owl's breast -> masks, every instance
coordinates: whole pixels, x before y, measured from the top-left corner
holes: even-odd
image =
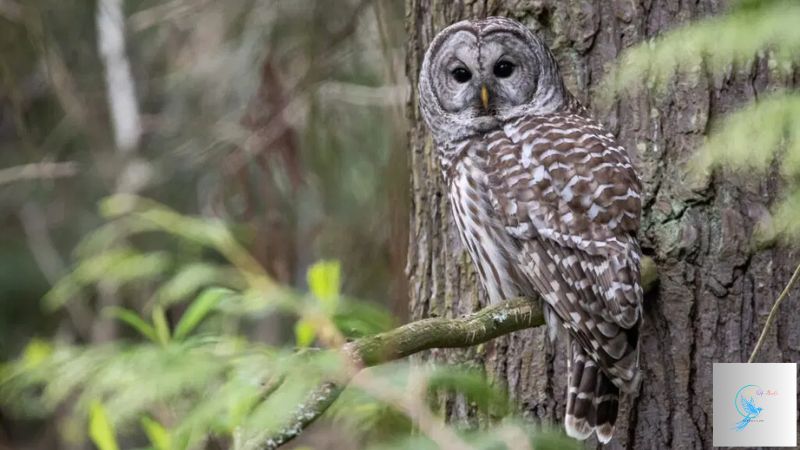
[[[488,179],[484,166],[483,158],[476,154],[467,154],[455,163],[450,173],[449,182],[449,197],[454,218],[462,240],[469,253],[491,302],[496,302],[515,297],[532,294],[532,289],[525,287],[524,277],[520,277],[515,265],[516,255],[519,251],[516,241],[506,232],[503,224],[492,204],[488,188]]]

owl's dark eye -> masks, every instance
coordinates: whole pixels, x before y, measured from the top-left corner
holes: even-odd
[[[451,73],[456,82],[460,83],[464,83],[470,80],[472,75],[470,71],[465,68],[461,67],[456,67],[458,68],[453,69]]]
[[[499,78],[506,78],[510,76],[513,72],[515,67],[511,62],[505,61],[500,61],[495,64],[493,71],[494,75]]]

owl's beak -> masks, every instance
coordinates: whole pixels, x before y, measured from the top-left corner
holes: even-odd
[[[480,96],[481,100],[484,110],[488,112],[489,106],[489,93],[487,88],[486,85],[482,85],[481,88]]]

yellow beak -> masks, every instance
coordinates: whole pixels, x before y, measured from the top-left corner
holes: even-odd
[[[489,93],[487,87],[484,85],[482,85],[480,95],[482,104],[485,111],[488,111],[489,103]]]

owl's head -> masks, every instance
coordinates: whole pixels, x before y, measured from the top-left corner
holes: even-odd
[[[542,40],[522,24],[507,18],[492,17],[482,20],[462,21],[445,28],[434,38],[425,55],[420,75],[419,90],[421,112],[437,143],[444,143],[484,133],[496,128],[506,120],[525,114],[543,114],[554,111],[564,103],[567,95],[554,57]]]

